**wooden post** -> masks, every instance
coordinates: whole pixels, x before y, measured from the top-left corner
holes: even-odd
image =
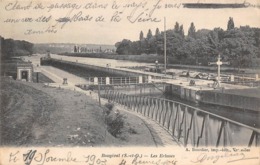
[[[100,91],[100,84],[98,82],[98,94],[99,106],[101,106]]]
[[[39,83],[39,72],[36,72],[37,76],[36,74],[37,83]]]

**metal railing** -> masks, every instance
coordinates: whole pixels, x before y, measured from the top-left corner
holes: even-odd
[[[139,81],[140,77],[89,77],[83,78],[89,83],[86,85],[128,85],[135,84],[148,83],[148,78],[144,76]]]
[[[172,136],[176,141],[184,146],[192,146],[196,147],[203,146],[225,146],[239,146],[237,145],[246,146],[259,146],[259,142],[260,130],[240,123],[205,111],[182,103],[170,100],[158,98],[153,98],[149,97],[128,95],[112,90],[106,90],[102,96],[110,102],[117,103],[122,105],[126,108],[141,114],[155,121],[167,130]]]

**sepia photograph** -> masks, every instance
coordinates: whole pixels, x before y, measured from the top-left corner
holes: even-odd
[[[0,165],[47,165],[51,164],[72,165],[190,165],[230,164],[235,165],[245,164],[260,165],[260,0],[254,0],[0,0],[0,161]]]

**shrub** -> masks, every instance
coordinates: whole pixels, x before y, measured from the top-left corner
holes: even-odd
[[[109,115],[113,109],[114,108],[114,104],[112,103],[107,103],[106,102],[105,107],[104,113],[107,115]]]
[[[116,115],[109,115],[107,118],[108,131],[114,136],[116,137],[122,133],[122,129],[124,126],[124,122],[123,115],[119,113],[114,114]]]
[[[133,128],[130,127],[128,130],[129,133],[133,134],[137,134],[137,131]]]
[[[118,137],[122,132],[122,130],[124,126],[124,116],[117,111],[113,111],[114,107],[114,104],[112,103],[106,103],[105,106],[104,115],[105,113],[105,121],[107,126],[108,132],[112,134],[114,137]]]

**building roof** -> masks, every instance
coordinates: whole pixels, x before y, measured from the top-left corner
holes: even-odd
[[[32,67],[32,64],[30,63],[17,63],[17,67]]]

